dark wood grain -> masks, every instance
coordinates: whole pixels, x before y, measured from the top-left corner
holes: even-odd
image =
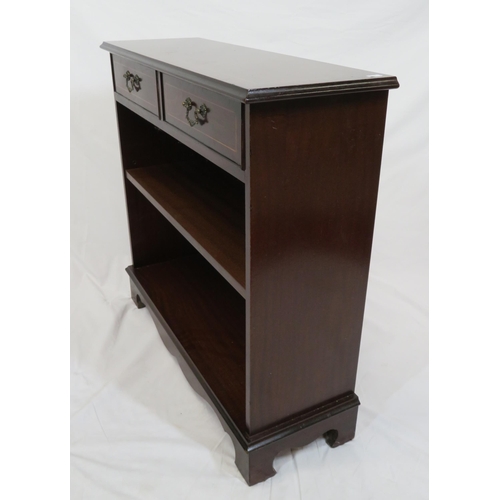
[[[174,259],[160,264],[133,269],[134,275],[148,295],[148,300],[152,302],[196,368],[238,427],[244,431],[245,424],[245,300],[198,254]]]
[[[124,170],[124,183],[127,207],[130,243],[133,262],[135,266],[142,266],[159,262],[184,255],[192,254],[196,252],[189,243],[172,225],[125,177],[126,169],[137,167],[137,164],[149,165],[164,161],[165,151],[169,151],[171,156],[175,158],[180,152],[170,138],[159,130],[155,131],[153,127],[126,108],[117,103],[116,109],[120,140],[122,164]]]
[[[244,185],[239,181],[136,114],[117,102],[117,111],[123,167],[125,172],[135,172],[125,181],[132,251],[135,265],[140,266],[164,260],[170,257],[193,253],[193,244],[244,297],[245,292]]]
[[[197,251],[189,243],[175,228],[128,180],[125,184],[125,191],[127,200],[129,229],[133,264],[138,267],[160,262],[180,256],[193,254]]]
[[[282,450],[302,446],[323,435],[332,448],[354,438],[359,400],[354,392],[375,215],[388,92],[399,85],[393,77],[198,39],[103,43],[109,52],[146,66],[153,76],[157,110],[154,114],[118,90],[115,94],[133,260],[129,269],[132,297],[138,307],[147,306],[166,346],[179,360],[179,365],[194,388],[211,404],[235,446],[235,462],[250,486],[274,475],[273,458]],[[191,128],[186,123],[181,101],[188,97],[211,108],[207,124]],[[112,71],[116,80],[121,68]]]
[[[235,462],[246,481],[251,486],[268,479],[277,473],[272,464],[278,453],[287,450],[300,448],[323,436],[328,432],[332,432],[336,438],[329,446],[333,448],[344,444],[354,438],[358,410],[357,405],[334,411],[318,420],[304,420],[301,424],[291,427],[291,432],[269,436],[267,439],[260,439],[256,443],[242,448],[235,440]]]
[[[163,84],[164,120],[166,121],[237,163],[241,164],[241,102],[208,90],[201,86],[190,83],[184,80],[167,75],[162,75]],[[204,104],[209,108],[206,122],[191,126],[186,117],[186,109],[182,103],[189,97],[193,102],[193,108],[189,113],[189,118],[194,121],[194,109]]]
[[[248,273],[247,285],[247,425],[251,434],[354,389],[370,257],[386,113],[387,91],[294,101],[293,106],[285,102],[251,105],[249,122],[251,138],[247,214]]]
[[[364,70],[355,69],[307,59],[198,38],[175,39],[103,42],[101,48],[151,66],[165,73],[173,75],[244,102],[256,102],[341,93],[397,88],[399,84],[395,77]]]
[[[136,104],[115,92],[115,99],[118,105],[129,110],[131,114],[135,115],[136,122],[140,118],[145,122],[150,123],[150,129],[157,129],[158,132],[163,132],[170,145],[179,142],[186,146],[185,152],[188,148],[193,154],[195,152],[239,180],[244,182],[245,176],[242,167],[216,151],[208,147],[184,132],[165,121],[160,121],[157,117]],[[163,155],[169,150],[163,149]],[[123,149],[124,144],[120,145]],[[146,150],[143,154],[147,154]]]
[[[116,108],[123,170],[160,164],[167,161],[174,161],[178,159],[185,159],[186,155],[195,155],[192,151],[154,125],[154,124],[127,106],[131,106],[145,115],[152,118],[157,123],[161,123],[156,117],[134,103],[115,93],[115,95],[128,104],[123,106],[117,99]]]
[[[126,97],[157,116],[159,111],[156,76],[156,71],[152,68],[143,65],[131,60],[113,54],[113,68],[115,87],[115,91]],[[125,75],[128,70],[132,75],[137,75],[141,78],[140,85],[140,89],[137,90],[129,85],[133,90],[130,92],[127,88]]]
[[[127,178],[222,275],[244,298],[245,294],[245,233],[244,210],[244,186],[236,180],[228,177],[222,181],[220,175],[214,180],[204,171],[200,172],[186,165],[165,165],[127,170]]]
[[[266,431],[250,436],[244,425],[243,416],[236,411],[236,422],[216,395],[211,386],[201,373],[184,346],[179,340],[138,278],[136,270],[132,265],[126,269],[131,279],[133,299],[139,307],[146,305],[152,316],[162,340],[171,353],[177,357],[180,367],[190,384],[213,408],[223,427],[229,435],[235,447],[235,462],[242,475],[249,485],[253,485],[272,477],[276,472],[273,466],[274,458],[282,451],[303,446],[322,436],[334,434],[334,439],[328,438],[329,446],[334,447],[341,445],[354,438],[359,401],[356,395],[351,393],[342,396],[326,405],[289,420]]]

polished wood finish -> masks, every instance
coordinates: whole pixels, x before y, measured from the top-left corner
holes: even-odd
[[[250,486],[266,480],[274,475],[273,461],[277,454],[283,450],[301,447],[324,435],[330,447],[337,447],[354,438],[359,400],[354,393],[344,395],[327,404],[258,434],[250,435],[245,427],[244,414],[238,414],[238,405],[232,405],[234,419],[228,412],[228,408],[221,403],[193,360],[156,305],[161,304],[161,300],[153,301],[137,276],[137,270],[132,265],[126,270],[131,278],[132,298],[139,308],[146,304],[161,337],[168,350],[177,358],[180,367],[192,387],[212,406],[222,425],[232,440],[235,450],[235,462],[242,475]],[[333,443],[329,437],[332,433],[334,437]],[[150,268],[148,274],[153,275]],[[217,356],[212,350],[211,355]],[[237,383],[234,388],[239,388]],[[244,402],[240,399],[240,405]]]
[[[342,445],[354,438],[359,401],[355,400],[351,405],[340,405],[317,419],[311,419],[302,424],[297,423],[288,428],[288,432],[276,433],[260,441],[257,445],[251,444],[246,448],[235,445],[236,456],[235,461],[241,473],[250,486],[266,480],[276,474],[273,464],[274,460],[278,453],[285,449],[294,449],[302,447],[321,437],[331,433],[335,436],[334,442],[328,445],[333,448]]]
[[[168,155],[175,158],[184,152],[183,146],[159,130],[155,130],[150,124],[123,106],[117,103],[116,108],[119,129],[122,163],[124,171],[124,183],[126,197],[131,250],[134,266],[141,266],[161,262],[168,259],[191,254],[196,252],[188,242],[156,208],[126,179],[125,174],[128,169],[135,168],[139,165],[148,166],[164,162],[168,150]]]
[[[250,134],[252,143],[247,194],[251,209],[247,211],[248,262],[247,343],[247,426],[253,433],[354,389],[374,223],[387,100],[386,91],[296,101],[292,107],[286,102],[253,105],[250,110]]]
[[[162,75],[162,80],[164,120],[170,123],[209,147],[217,151],[238,164],[241,164],[241,103],[236,100],[208,90],[202,87],[168,75]],[[194,108],[205,104],[209,110],[206,122],[191,126],[186,117],[186,109],[182,104],[188,97],[193,101],[193,108],[189,113],[189,118],[194,121]]]
[[[195,251],[186,239],[182,237],[179,233],[131,183],[127,181],[124,186],[127,200],[129,229],[132,257],[134,265],[139,267],[165,261],[165,260],[194,253]]]
[[[245,410],[245,302],[200,254],[170,260],[154,265],[130,269],[133,275],[147,293],[146,305],[154,304],[159,315],[185,352],[193,366],[204,380],[213,394],[227,411],[234,423],[243,431]]]
[[[114,77],[115,91],[147,110],[158,116],[159,110],[156,75],[156,71],[149,67],[119,56],[113,55],[113,73]],[[141,78],[139,91],[129,84],[129,88],[133,88],[130,92],[127,87],[125,75],[127,71]]]
[[[351,92],[385,90],[399,87],[397,79],[393,76],[321,62],[198,38],[186,38],[184,39],[142,40],[104,42],[100,47],[114,54],[119,54],[155,68],[164,73],[178,77],[206,88],[248,103],[272,100],[284,100]]]
[[[168,123],[160,120],[155,116],[145,110],[136,104],[125,98],[119,94],[115,93],[115,100],[118,104],[134,113],[138,117],[142,118],[154,126],[155,129],[158,129],[166,133],[165,135],[184,144],[193,152],[198,153],[208,160],[239,180],[244,182],[245,176],[241,166],[235,163],[219,153],[203,144],[189,135]]]
[[[103,43],[104,49],[153,69],[160,112],[156,116],[117,91],[115,95],[133,261],[127,270],[131,280],[131,296],[139,308],[146,305],[167,348],[175,355],[190,384],[210,403],[235,445],[235,463],[250,486],[274,475],[273,458],[284,449],[302,446],[322,436],[332,448],[354,438],[359,401],[354,391],[375,215],[388,93],[388,89],[397,87],[397,78],[213,42],[190,39]],[[189,127],[181,101],[187,97],[212,109],[206,124]]]
[[[146,307],[142,300],[140,296],[140,293],[137,287],[133,281],[131,280],[130,284],[131,290],[131,297],[137,308],[140,309]]]
[[[127,170],[127,178],[222,275],[241,295],[245,297],[245,228],[244,205],[244,185],[226,175],[222,178],[218,176],[216,182],[202,170],[190,168],[190,165],[166,165]]]

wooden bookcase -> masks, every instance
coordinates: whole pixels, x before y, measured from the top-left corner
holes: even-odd
[[[174,354],[191,385],[211,404],[236,447],[236,464],[249,485],[273,476],[273,458],[283,449],[304,445],[323,435],[330,446],[339,446],[354,437],[359,400],[354,392],[378,188],[388,90],[399,87],[396,78],[197,38],[103,43],[102,47],[110,51],[133,262],[127,270],[131,280],[132,297],[138,307],[147,307],[167,348]]]

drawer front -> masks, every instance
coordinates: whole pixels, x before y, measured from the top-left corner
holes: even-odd
[[[242,142],[241,131],[241,103],[237,101],[199,86],[169,75],[163,74],[162,79],[163,84],[164,120],[188,134],[200,142],[213,149],[240,165],[241,161]]]
[[[142,107],[158,116],[158,96],[156,78],[156,70],[119,56],[113,55],[113,68],[115,87],[115,91]]]

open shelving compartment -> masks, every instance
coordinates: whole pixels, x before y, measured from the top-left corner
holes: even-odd
[[[205,390],[218,406],[224,409],[241,433],[245,433],[245,307],[245,187],[243,183],[121,104],[116,103],[120,134],[133,263],[127,270],[153,305],[153,317],[176,338],[173,340],[192,370],[202,382]]]

